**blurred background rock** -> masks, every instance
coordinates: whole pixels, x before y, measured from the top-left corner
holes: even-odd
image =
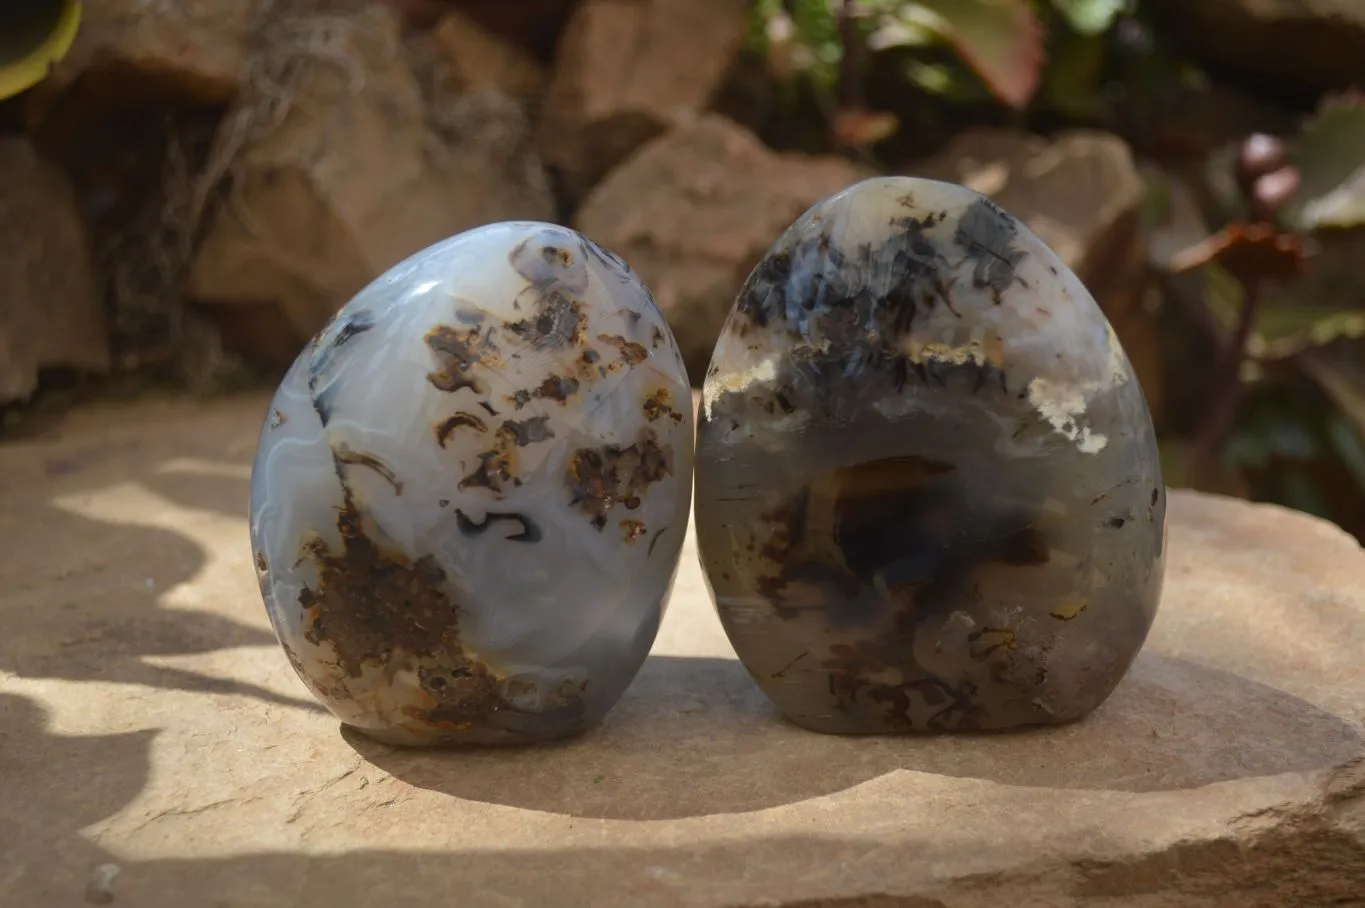
[[[530,217],[574,225],[624,256],[655,290],[698,382],[725,314],[748,271],[786,224],[817,199],[871,173],[914,174],[958,181],[997,198],[1055,248],[1096,295],[1136,364],[1162,438],[1169,482],[1281,503],[1331,519],[1365,540],[1365,125],[1365,4],[1344,0],[1298,4],[1227,0],[344,0],[85,0],[76,37],[46,77],[0,102],[0,437],[43,432],[49,416],[80,402],[152,394],[216,394],[270,386],[312,333],[350,296],[392,264],[440,238],[487,221]],[[27,0],[0,11],[0,82],[55,24],[60,3]]]

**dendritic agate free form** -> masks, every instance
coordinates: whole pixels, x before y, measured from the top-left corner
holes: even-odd
[[[786,717],[812,730],[836,733],[990,729],[1071,721],[1087,715],[1111,694],[1143,644],[1157,610],[1162,582],[1166,503],[1155,438],[1144,395],[1106,318],[1074,274],[1025,226],[981,195],[958,185],[911,178],[875,178],[815,204],[779,239],[745,284],[715,350],[704,387],[697,450],[695,519],[703,566],[727,635],[751,674]]]
[[[263,427],[252,476],[251,534],[260,585],[272,623],[292,665],[315,696],[342,721],[375,738],[396,744],[493,743],[548,739],[573,734],[600,719],[625,691],[651,648],[677,564],[689,516],[693,413],[685,368],[667,325],[645,287],[622,261],[568,228],[514,221],[482,227],[440,242],[394,267],[353,298],[298,357],[277,392]]]

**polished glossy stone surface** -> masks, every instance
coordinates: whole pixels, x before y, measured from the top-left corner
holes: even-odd
[[[653,644],[689,520],[693,416],[684,366],[667,325],[647,290],[621,260],[569,229],[532,221],[489,225],[450,238],[397,265],[351,300],[300,355],[279,388],[265,420],[251,478],[251,534],[256,571],[273,626],[294,668],[314,695],[342,721],[382,741],[401,744],[513,742],[563,737],[599,721],[629,685]]]
[[[702,564],[726,633],[753,678],[788,718],[810,729],[840,734],[982,729],[1069,722],[1092,712],[1112,693],[1142,646],[1157,612],[1163,577],[1166,497],[1147,403],[1115,334],[1084,286],[1027,227],[979,194],[955,184],[895,177],[866,180],[811,207],[775,244],[742,289],[713,356],[703,391],[697,449],[695,517]]]

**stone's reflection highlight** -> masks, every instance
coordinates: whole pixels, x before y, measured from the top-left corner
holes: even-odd
[[[278,389],[262,429],[251,481],[251,540],[262,595],[282,647],[309,690],[341,720],[377,740],[404,745],[535,741],[572,735],[601,719],[633,680],[654,641],[681,551],[690,510],[693,415],[685,369],[670,330],[648,291],[624,262],[572,230],[538,222],[505,222],[461,233],[400,263],[349,301],[299,356]]]
[[[697,443],[695,517],[702,564],[726,633],[750,673],[783,714],[806,728],[831,734],[986,730],[1080,720],[1112,693],[1143,645],[1158,608],[1163,579],[1166,496],[1151,417],[1128,359],[1104,315],[1074,274],[1024,225],[983,196],[958,185],[901,176],[863,181],[813,206],[786,231],[750,275],[727,321],[706,377]]]

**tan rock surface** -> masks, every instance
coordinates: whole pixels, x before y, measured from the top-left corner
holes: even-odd
[[[190,274],[188,292],[195,301],[209,305],[237,346],[254,359],[279,361],[281,349],[295,352],[342,304],[380,273],[421,249],[459,231],[503,219],[551,219],[555,211],[548,181],[535,153],[523,108],[495,91],[484,89],[463,96],[426,98],[403,45],[398,17],[385,7],[363,5],[347,14],[280,13],[263,38],[280,42],[262,53],[293,55],[296,68],[287,85],[245,93],[231,116],[255,124],[233,162],[232,196],[209,222]],[[327,54],[314,53],[299,36],[330,42]],[[231,127],[220,136],[220,152],[241,133]],[[280,118],[269,111],[285,95]]]
[[[593,190],[575,216],[575,226],[626,259],[651,289],[675,333],[694,384],[700,385],[721,327],[745,279],[772,243],[808,206],[870,174],[836,156],[813,157],[769,151],[752,132],[717,114],[706,114],[651,141],[627,159]]]
[[[387,4],[402,11],[409,22],[419,28],[433,27],[447,11],[453,9],[492,32],[524,48],[542,60],[548,60],[553,55],[556,38],[579,0],[463,0],[384,0]]]
[[[546,162],[561,171],[565,188],[575,199],[581,197],[616,163],[671,124],[705,108],[719,88],[742,43],[747,21],[746,0],[583,0],[572,13],[558,42],[555,71],[545,103],[540,130],[540,147]]]
[[[561,746],[494,752],[399,752],[344,733],[311,703],[273,640],[253,579],[245,520],[249,464],[266,398],[255,396],[213,404],[157,403],[82,413],[47,438],[0,447],[0,773],[0,904],[12,908],[106,902],[139,908],[303,908],[443,904],[467,906],[1054,906],[1333,906],[1365,904],[1365,553],[1338,529],[1290,511],[1186,493],[1172,495],[1168,591],[1148,648],[1112,699],[1087,721],[1065,729],[978,738],[889,740],[819,737],[781,724],[729,652],[689,552],[653,657],[604,727]]]
[[[45,89],[63,88],[86,76],[95,82],[122,81],[146,88],[156,85],[186,101],[209,104],[230,102],[240,88],[246,56],[246,42],[257,0],[88,0],[83,4],[80,29],[68,55],[55,66]]]
[[[127,164],[118,159],[133,142],[133,136],[165,118],[167,110],[225,105],[234,99],[244,84],[248,40],[258,0],[85,0],[79,30],[68,55],[55,65],[50,75],[29,93],[26,106],[30,130],[41,146],[71,167],[99,179],[99,174]]]
[[[448,11],[431,30],[430,36],[446,65],[453,88],[462,91],[483,87],[492,87],[513,98],[521,100],[538,97],[548,81],[548,74],[544,67],[526,50],[457,11]]]
[[[12,137],[0,139],[0,284],[0,405],[26,399],[36,390],[40,368],[65,367],[102,373],[109,368],[111,355],[106,321],[91,257],[90,245],[72,184],[57,168],[41,159],[28,141]]]

